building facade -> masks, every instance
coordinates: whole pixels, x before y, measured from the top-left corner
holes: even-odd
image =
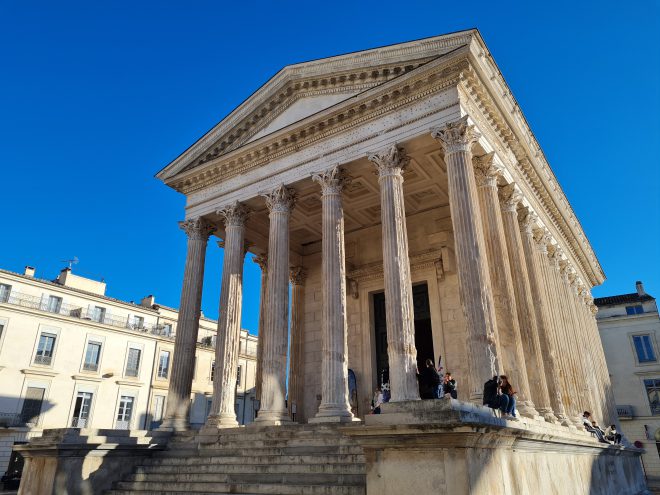
[[[631,442],[640,442],[645,450],[642,460],[649,483],[660,488],[660,364],[659,360],[660,352],[660,319],[655,298],[645,292],[643,284],[637,281],[636,292],[594,299],[598,307],[597,322],[610,373],[618,414],[623,432]]]
[[[258,377],[261,424],[279,424],[291,421],[291,408],[295,406],[298,421],[351,421],[368,413],[374,390],[385,380],[390,382],[393,402],[418,399],[416,370],[439,355],[461,384],[460,398],[479,403],[484,382],[497,373],[507,373],[518,391],[518,408],[521,414],[567,425],[580,425],[581,410],[590,409],[605,421],[617,421],[602,346],[585,344],[598,341],[591,287],[604,281],[603,272],[579,223],[478,32],[463,32],[285,67],[252,96],[156,176],[187,197],[185,227],[190,237],[182,299],[192,308],[198,305],[204,274],[204,247],[211,231],[225,240],[221,303],[228,310],[219,324],[224,340],[223,380],[230,383],[236,371],[234,349],[240,319],[242,266],[247,250],[261,257],[264,272]],[[196,332],[192,326],[181,337],[180,382],[171,388],[182,405],[187,399],[192,358],[182,356]],[[235,425],[231,395],[222,395],[214,405],[207,427]],[[185,429],[185,417],[172,407],[168,425]],[[347,369],[351,369],[357,386],[350,398]]]
[[[146,296],[138,305],[105,296],[105,283],[78,276],[67,268],[53,281],[36,278],[34,269],[27,267],[23,275],[0,270],[0,474],[5,472],[14,444],[39,435],[46,428],[66,428],[152,429],[160,426],[167,407],[168,386],[171,379],[178,311],[158,304],[153,296]],[[218,323],[201,315],[199,319],[199,337],[194,348],[194,371],[189,402],[189,421],[193,427],[203,425],[211,406],[215,368],[215,343]],[[238,356],[239,370],[235,385],[236,399],[234,406],[241,424],[252,422],[254,415],[254,392],[256,369],[256,338],[241,330]]]

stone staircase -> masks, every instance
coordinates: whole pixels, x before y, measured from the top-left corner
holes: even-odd
[[[341,434],[336,427],[321,425],[297,425],[293,426],[263,427],[254,426],[223,430],[212,437],[196,437],[192,434],[179,434],[172,438],[167,450],[156,453],[136,468],[130,476],[114,485],[107,495],[152,494],[220,494],[225,493],[251,495],[263,494],[280,495],[364,495],[366,491],[365,461],[362,449],[351,439]]]

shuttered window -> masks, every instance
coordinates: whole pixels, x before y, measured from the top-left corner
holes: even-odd
[[[45,393],[45,389],[37,387],[28,387],[25,396],[21,413],[21,421],[24,423],[38,424],[39,421]]]
[[[141,350],[136,348],[129,348],[128,353],[125,375],[131,377],[137,377],[139,373],[140,360],[141,356]]]

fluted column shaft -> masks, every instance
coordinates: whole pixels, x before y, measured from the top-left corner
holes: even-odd
[[[288,399],[287,404],[290,415],[294,413],[294,404],[296,415],[299,415],[303,397],[303,380],[304,374],[303,363],[304,351],[303,346],[304,338],[303,334],[304,284],[306,273],[302,266],[290,268],[291,298],[290,351],[289,362]]]
[[[520,330],[511,273],[498,192],[497,181],[500,171],[493,162],[494,153],[474,158],[475,172],[487,255],[494,300],[497,325],[500,355],[503,369],[517,392],[517,409],[526,416],[534,416],[538,414],[531,399]]]
[[[417,369],[414,324],[414,314],[404,199],[402,171],[409,161],[400,149],[394,145],[386,150],[368,155],[368,159],[375,163],[378,170],[381,202],[381,213],[386,313],[389,371],[392,402],[420,399],[416,373]]]
[[[198,334],[204,271],[205,256],[208,239],[215,228],[202,217],[181,222],[180,226],[188,236],[186,261],[177,324],[171,371],[169,379],[166,414],[160,429],[172,429],[178,431],[187,430],[189,426],[188,414],[194,369],[196,347]]]
[[[465,118],[433,131],[433,136],[441,142],[445,151],[444,159],[447,168],[450,208],[455,240],[457,269],[461,301],[467,322],[468,341],[469,397],[471,401],[481,401],[483,382],[499,373],[500,367],[497,354],[497,327],[494,303],[490,280],[487,256],[477,190],[471,159],[471,146],[480,136]]]
[[[501,205],[504,229],[508,250],[509,260],[516,302],[516,308],[524,350],[527,373],[533,400],[537,410],[547,421],[557,421],[553,413],[548,390],[548,382],[541,349],[541,331],[537,322],[534,306],[534,292],[531,286],[523,242],[519,227],[517,208],[520,197],[504,189]]]
[[[540,345],[544,362],[544,377],[547,382],[549,399],[556,418],[565,423],[567,419],[561,395],[561,382],[559,374],[560,367],[557,356],[557,351],[553,337],[554,327],[550,312],[549,298],[546,284],[544,280],[545,264],[544,258],[546,254],[545,245],[537,244],[534,238],[532,229],[537,217],[531,213],[527,213],[522,220],[522,241],[528,270],[531,293],[533,298]]]
[[[264,196],[269,210],[270,225],[269,230],[268,260],[267,308],[264,324],[263,356],[261,400],[261,408],[256,421],[260,424],[278,424],[290,422],[285,402],[286,384],[286,370],[288,343],[289,269],[289,221],[295,198],[294,191],[282,185]]]
[[[266,306],[267,292],[267,275],[268,271],[267,264],[267,255],[262,255],[253,257],[253,261],[258,264],[261,270],[260,303],[260,309],[258,326],[257,357],[255,377],[255,397],[257,401],[261,401],[262,374],[263,362],[262,364],[263,354],[264,322],[267,305]]]
[[[345,255],[344,248],[344,217],[341,193],[348,179],[340,167],[336,167],[314,176],[313,180],[320,184],[322,192],[321,198],[322,204],[322,400],[315,418],[316,422],[329,421],[350,421],[354,418],[349,405],[348,378],[348,362]]]
[[[225,220],[225,229],[224,254],[215,355],[216,370],[214,378],[211,410],[206,422],[206,427],[234,427],[238,425],[235,409],[235,398],[240,340],[242,304],[242,285],[245,250],[244,232],[247,209],[241,203],[237,202],[218,212]]]

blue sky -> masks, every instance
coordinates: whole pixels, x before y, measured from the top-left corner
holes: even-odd
[[[153,292],[160,303],[178,307],[185,253],[185,236],[176,225],[183,215],[184,197],[155,180],[154,175],[286,64],[476,27],[480,30],[528,120],[596,252],[609,279],[593,293],[597,296],[634,291],[634,280],[643,280],[649,293],[660,297],[660,53],[660,16],[657,2],[515,2],[329,2],[323,11],[315,4],[292,2],[146,2],[43,2],[7,0],[0,2],[0,193],[3,207],[0,252],[0,267],[20,272],[26,263],[37,267],[37,276],[53,279],[69,257],[79,257],[75,273],[106,279],[110,296],[133,301]],[[217,318],[222,252],[213,241],[208,248],[203,306],[206,315]],[[243,325],[254,333],[258,323],[259,269],[247,261]]]

